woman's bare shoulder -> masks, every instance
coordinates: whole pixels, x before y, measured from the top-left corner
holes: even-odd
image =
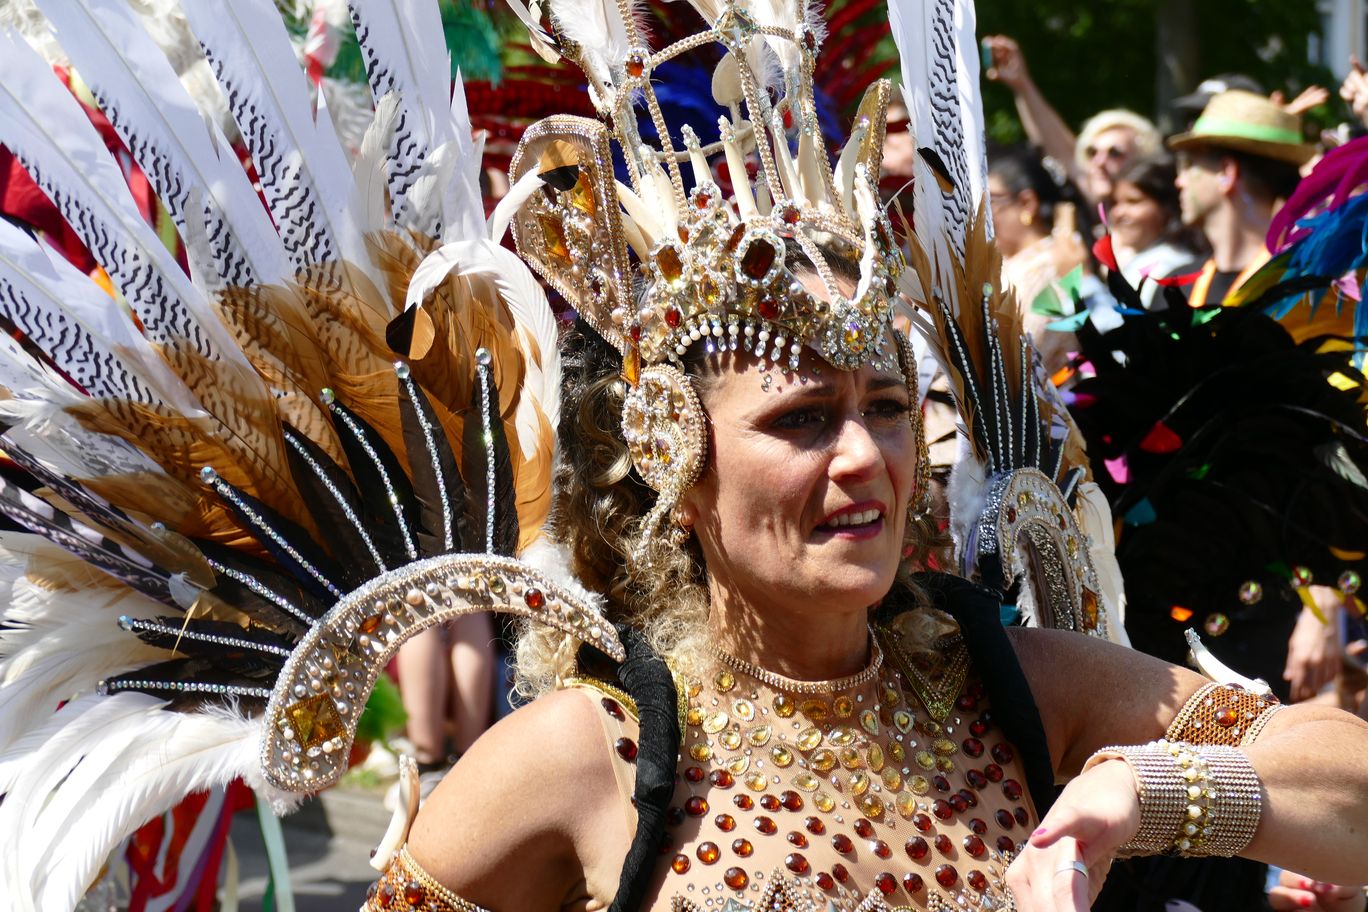
[[[547,694],[507,716],[485,733],[454,767],[424,803],[409,835],[409,852],[429,874],[467,900],[490,909],[559,908],[584,885],[586,863],[581,857],[583,847],[596,842],[592,834],[623,820],[620,795],[596,706],[578,690],[563,690]]]

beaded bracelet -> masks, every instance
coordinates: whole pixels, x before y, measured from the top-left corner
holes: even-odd
[[[1259,824],[1262,806],[1262,787],[1249,761],[1240,750],[1226,746],[1197,746],[1189,743],[1161,740],[1144,745],[1108,747],[1093,754],[1084,767],[1084,771],[1107,759],[1124,759],[1136,779],[1141,821],[1135,835],[1117,851],[1118,856],[1166,854],[1188,857],[1209,856],[1233,857],[1249,844]]]
[[[1284,708],[1271,694],[1263,695],[1232,684],[1209,683],[1197,691],[1182,706],[1165,734],[1168,741],[1181,741],[1202,745],[1245,746],[1256,740],[1273,717]]]

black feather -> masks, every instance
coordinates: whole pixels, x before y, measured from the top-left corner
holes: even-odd
[[[485,373],[472,386],[472,402],[464,420],[462,448],[462,472],[469,494],[467,505],[469,540],[462,550],[472,552],[484,552],[487,548],[494,553],[512,556],[516,550],[519,532],[511,459],[500,413],[498,390]],[[490,458],[494,463],[493,518],[492,544],[488,532],[490,493],[486,474]],[[485,441],[482,387],[488,387],[490,433]]]
[[[378,562],[372,548],[379,550],[374,540],[368,548],[367,542],[370,537],[360,496],[345,470],[312,441],[289,425],[283,425],[292,477],[305,504],[318,527],[328,531],[330,549],[341,564],[349,590],[390,567]]]
[[[468,537],[466,510],[468,493],[462,480],[450,442],[424,391],[410,376],[399,380],[399,406],[405,443],[415,496],[420,510],[421,522],[420,543],[424,554],[450,553],[460,550]]]
[[[419,555],[416,534],[419,522],[419,513],[410,481],[399,460],[376,431],[367,423],[340,403],[334,402],[329,405],[331,416],[366,510],[370,534],[391,566],[401,566]]]
[[[301,635],[330,608],[332,602],[318,599],[305,590],[290,576],[242,551],[205,540],[194,540],[195,544],[216,569],[215,594],[241,610],[255,621],[293,636]]]

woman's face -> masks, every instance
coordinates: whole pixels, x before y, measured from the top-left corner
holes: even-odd
[[[1117,241],[1124,246],[1137,252],[1144,250],[1160,240],[1163,235],[1167,218],[1160,204],[1135,184],[1123,181],[1115,184],[1113,203],[1109,211],[1109,220],[1112,233]]]
[[[710,464],[705,474],[685,496],[684,507],[698,535],[714,590],[759,610],[799,612],[862,611],[885,595],[892,585],[900,559],[907,507],[914,483],[916,452],[909,393],[901,373],[868,367],[852,372],[833,369],[808,350],[798,374],[763,373],[750,355],[727,356],[703,385],[702,400],[710,419]]]

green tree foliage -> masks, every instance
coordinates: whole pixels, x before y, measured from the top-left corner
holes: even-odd
[[[1158,48],[1160,7],[1182,7],[1182,3],[1163,4],[1158,0],[978,0],[979,34],[1004,34],[1015,38],[1024,50],[1034,80],[1071,126],[1076,127],[1091,114],[1108,107],[1127,107],[1149,116],[1158,115],[1156,97],[1160,62]],[[1308,39],[1322,25],[1313,0],[1187,0],[1187,14],[1196,20],[1194,82],[1219,73],[1242,72],[1257,78],[1269,90],[1282,89],[1292,96],[1311,83],[1335,87],[1329,73],[1308,63]],[[989,132],[997,140],[1012,141],[1022,137],[1009,91],[990,83],[984,88]]]

